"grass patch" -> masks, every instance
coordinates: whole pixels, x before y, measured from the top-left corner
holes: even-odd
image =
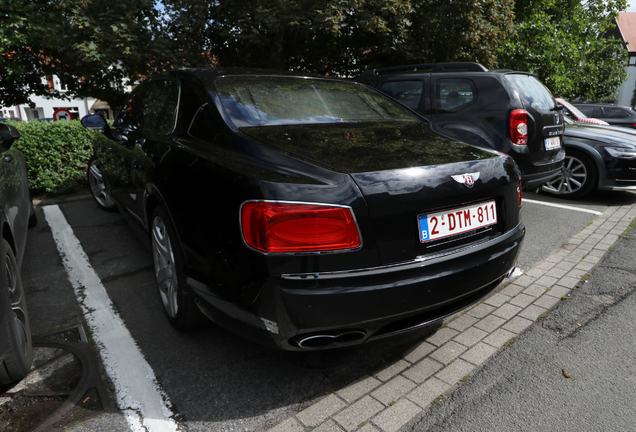
[[[635,219],[631,221],[631,222],[624,232],[623,233],[619,235],[619,237],[623,237],[627,236],[634,227],[636,224],[636,219]]]
[[[507,341],[504,345],[504,347],[508,347],[512,345],[519,337],[520,336],[515,336]],[[547,317],[547,314],[546,315]]]
[[[581,282],[585,282],[592,276],[588,273],[587,273],[583,275],[580,280]]]
[[[542,314],[538,317],[538,321],[541,321],[546,318],[549,314],[549,312],[546,312]]]
[[[446,397],[446,395],[440,395],[431,403],[430,408],[433,408],[440,404]]]

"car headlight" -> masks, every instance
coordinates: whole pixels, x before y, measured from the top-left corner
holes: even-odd
[[[630,147],[605,147],[605,150],[612,156],[617,158],[630,159],[636,159],[636,148]]]

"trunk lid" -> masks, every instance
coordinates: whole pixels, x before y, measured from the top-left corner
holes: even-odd
[[[444,138],[430,132],[428,123],[371,122],[322,125],[292,125],[242,128],[242,132],[288,153],[349,174],[360,189],[366,201],[380,262],[386,264],[406,261],[458,247],[499,234],[505,230],[507,225],[516,225],[519,210],[508,202],[515,199],[518,179],[518,171],[512,159],[497,154],[492,151],[474,147]],[[493,200],[499,223],[484,228],[440,239],[422,242],[419,235],[418,215],[460,208]],[[474,183],[461,182],[465,174],[472,174]],[[507,214],[511,209],[518,211]]]

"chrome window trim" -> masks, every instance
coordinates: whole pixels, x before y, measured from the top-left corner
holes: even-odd
[[[516,227],[504,234],[495,238],[461,248],[456,250],[444,252],[428,256],[422,256],[410,261],[364,269],[358,269],[329,272],[282,274],[281,278],[287,280],[308,280],[345,278],[370,276],[414,269],[433,264],[451,255],[461,256],[476,252],[494,245],[511,237],[521,229],[524,223],[520,222]]]

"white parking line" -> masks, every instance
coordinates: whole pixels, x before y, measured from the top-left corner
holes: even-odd
[[[576,211],[590,213],[596,215],[600,215],[603,213],[596,211],[592,210],[573,206],[569,206],[540,201],[522,198],[522,202],[527,203],[537,204],[546,206]]]
[[[178,431],[167,397],[158,386],[154,372],[146,361],[119,315],[113,308],[112,303],[101,281],[91,265],[79,242],[58,206],[42,207],[45,217],[52,231],[53,237],[80,305],[86,318],[108,374],[115,386],[118,405],[123,412],[131,429],[136,432],[174,432]]]

